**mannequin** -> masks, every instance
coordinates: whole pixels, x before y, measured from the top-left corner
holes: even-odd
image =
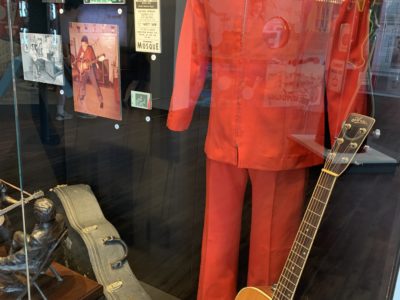
[[[248,179],[252,185],[252,217],[248,274],[248,285],[272,285],[278,278],[300,223],[303,205],[303,197],[308,167],[322,163],[323,159],[301,144],[302,137],[307,136],[320,145],[324,145],[325,127],[325,111],[328,111],[330,136],[334,139],[342,122],[349,112],[364,112],[365,98],[359,94],[361,76],[365,70],[368,29],[368,9],[360,11],[353,1],[325,1],[303,0],[299,1],[233,0],[188,0],[182,26],[176,64],[175,83],[167,123],[168,129],[181,132],[189,127],[196,104],[204,84],[209,64],[212,63],[212,94],[209,123],[205,151],[207,157],[206,206],[198,296],[198,300],[233,300],[236,293],[238,255],[243,198]]]

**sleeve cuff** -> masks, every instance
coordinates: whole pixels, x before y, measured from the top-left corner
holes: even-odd
[[[180,109],[182,110],[170,111],[168,114],[167,126],[170,130],[175,131],[184,131],[188,129],[191,122],[193,113],[193,109]]]

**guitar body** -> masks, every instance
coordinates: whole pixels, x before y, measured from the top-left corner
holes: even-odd
[[[82,75],[85,71],[89,70],[89,66],[90,66],[88,61],[80,61],[77,63],[77,67],[80,75]]]
[[[90,60],[78,59],[75,64],[77,71],[78,69],[79,81],[81,81],[82,77],[86,71],[88,71],[92,65],[98,62],[98,61],[103,62],[105,59],[105,54],[103,54],[94,59],[95,60]]]
[[[246,287],[241,290],[236,297],[235,300],[271,300],[272,298],[272,289],[269,287]]]
[[[76,65],[77,71],[78,69],[79,82],[83,81],[82,80],[83,75],[89,70],[91,65],[97,62],[97,59],[93,61],[83,60],[81,60],[77,61]]]

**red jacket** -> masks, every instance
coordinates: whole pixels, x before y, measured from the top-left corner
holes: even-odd
[[[82,47],[80,47],[77,56],[77,60],[83,62],[92,62],[94,65],[96,58],[96,56],[94,50],[92,46],[88,46],[85,52]]]
[[[364,71],[368,31],[368,9],[359,10],[353,1],[347,0],[341,5],[328,3],[339,1],[294,0],[188,0],[182,26],[177,59],[174,85],[167,125],[171,130],[180,131],[187,129],[191,121],[194,109],[204,84],[209,63],[212,63],[212,93],[209,123],[205,149],[207,156],[211,159],[245,168],[275,170],[302,168],[320,163],[321,159],[299,143],[293,135],[312,135],[317,143],[324,145],[324,106],[325,82],[329,82],[327,91],[329,120],[331,136],[335,136],[348,111],[362,111],[364,96],[358,96],[360,74]],[[342,74],[343,82],[338,88],[338,80],[333,77]]]

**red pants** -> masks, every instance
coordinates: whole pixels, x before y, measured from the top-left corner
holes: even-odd
[[[282,171],[265,171],[249,169],[241,169],[231,165],[207,159],[207,180],[205,221],[203,235],[202,253],[198,296],[198,300],[234,300],[237,291],[236,287],[242,210],[244,195],[249,176],[252,184],[252,217],[248,274],[248,285],[270,285],[277,282],[301,220],[303,208],[303,201],[306,173],[305,169]]]

